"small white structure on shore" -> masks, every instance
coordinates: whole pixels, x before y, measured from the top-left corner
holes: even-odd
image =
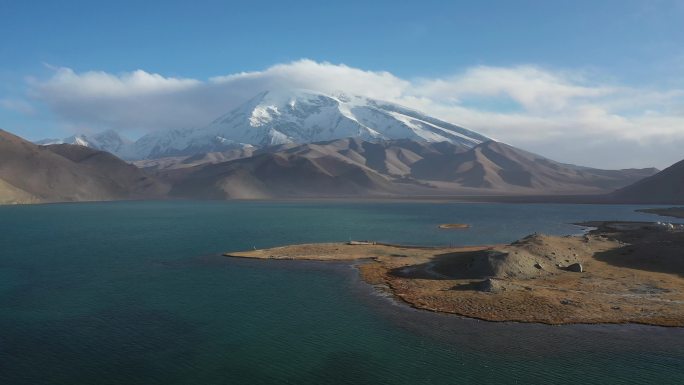
[[[358,241],[350,240],[348,243],[348,245],[376,245],[376,242],[372,241]]]

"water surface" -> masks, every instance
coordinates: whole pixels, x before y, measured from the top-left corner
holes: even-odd
[[[533,232],[566,234],[580,231],[569,223],[586,220],[664,220],[653,215],[633,212],[636,206],[477,204],[439,203],[123,202],[0,207],[0,384],[343,384],[579,383],[684,384],[684,330],[633,325],[575,326],[558,327],[508,323],[490,323],[413,310],[377,295],[348,265],[311,262],[237,260],[221,257],[220,252],[304,242],[344,241],[350,238],[414,244],[475,244],[509,242]],[[472,228],[464,231],[436,229],[437,223],[470,223]]]

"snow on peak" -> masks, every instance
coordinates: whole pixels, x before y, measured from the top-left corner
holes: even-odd
[[[117,132],[113,130],[107,130],[93,135],[79,134],[62,139],[47,139],[38,141],[35,143],[40,145],[63,144],[73,144],[109,152],[123,158],[130,158],[130,152],[133,142],[123,137]]]
[[[95,145],[90,143],[84,135],[78,135],[73,137],[73,144],[74,144],[87,147],[95,147]]]
[[[265,125],[269,123],[276,117],[280,114],[278,110],[277,106],[258,106],[254,108],[249,119],[249,123],[251,127],[259,127]]]
[[[144,136],[133,143],[125,141],[116,132],[108,131],[91,137],[83,135],[65,139],[70,143],[76,143],[108,151],[126,159],[150,159],[168,156],[192,155],[205,152],[220,151],[248,146],[266,146],[290,143],[307,143],[353,137],[368,140],[409,139],[432,142],[446,141],[471,147],[490,139],[475,132],[395,104],[339,92],[328,94],[309,90],[291,89],[263,92],[218,118],[206,126],[194,129],[178,129],[155,132]]]
[[[282,90],[264,92],[215,121],[207,127],[197,130],[195,136],[205,130],[240,142],[258,145],[266,145],[288,143],[303,143],[353,137],[369,140],[384,139],[402,139],[406,138],[427,141],[446,141],[473,146],[489,138],[460,127],[432,118],[415,111],[393,104],[366,98],[338,93],[329,95],[320,92],[305,90]]]

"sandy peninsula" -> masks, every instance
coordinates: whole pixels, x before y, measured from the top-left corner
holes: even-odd
[[[594,222],[582,224],[595,228],[583,236],[553,236],[534,234],[508,245],[494,245],[470,247],[421,247],[381,244],[371,242],[306,244],[230,253],[225,256],[246,258],[336,261],[364,261],[357,264],[363,279],[416,308],[493,321],[512,321],[554,324],[589,323],[636,323],[666,326],[684,326],[684,229],[645,222]]]

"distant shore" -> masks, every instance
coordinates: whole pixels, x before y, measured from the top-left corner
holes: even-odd
[[[648,213],[666,217],[684,218],[684,207],[670,207],[668,208],[661,208],[643,209],[635,210],[638,212]]]
[[[616,201],[607,195],[417,195],[413,196],[399,195],[358,195],[350,196],[341,195],[335,196],[300,197],[278,196],[258,198],[202,199],[168,198],[144,199],[100,199],[78,200],[60,200],[33,198],[29,199],[12,199],[6,200],[0,199],[0,206],[23,205],[36,205],[70,203],[117,202],[129,202],[145,200],[164,201],[208,201],[206,202],[217,201],[275,202],[421,202],[444,203],[495,203],[528,204],[536,203],[545,204],[638,204],[640,203]]]
[[[224,253],[230,257],[288,260],[356,261],[363,280],[416,308],[491,321],[511,321],[553,324],[596,323],[635,323],[664,326],[684,326],[684,262],[680,255],[684,245],[684,230],[645,222],[591,222],[581,224],[596,228],[585,235],[560,237],[535,234],[508,245],[493,245],[466,247],[425,247],[379,244],[373,242],[304,244],[246,251]]]

